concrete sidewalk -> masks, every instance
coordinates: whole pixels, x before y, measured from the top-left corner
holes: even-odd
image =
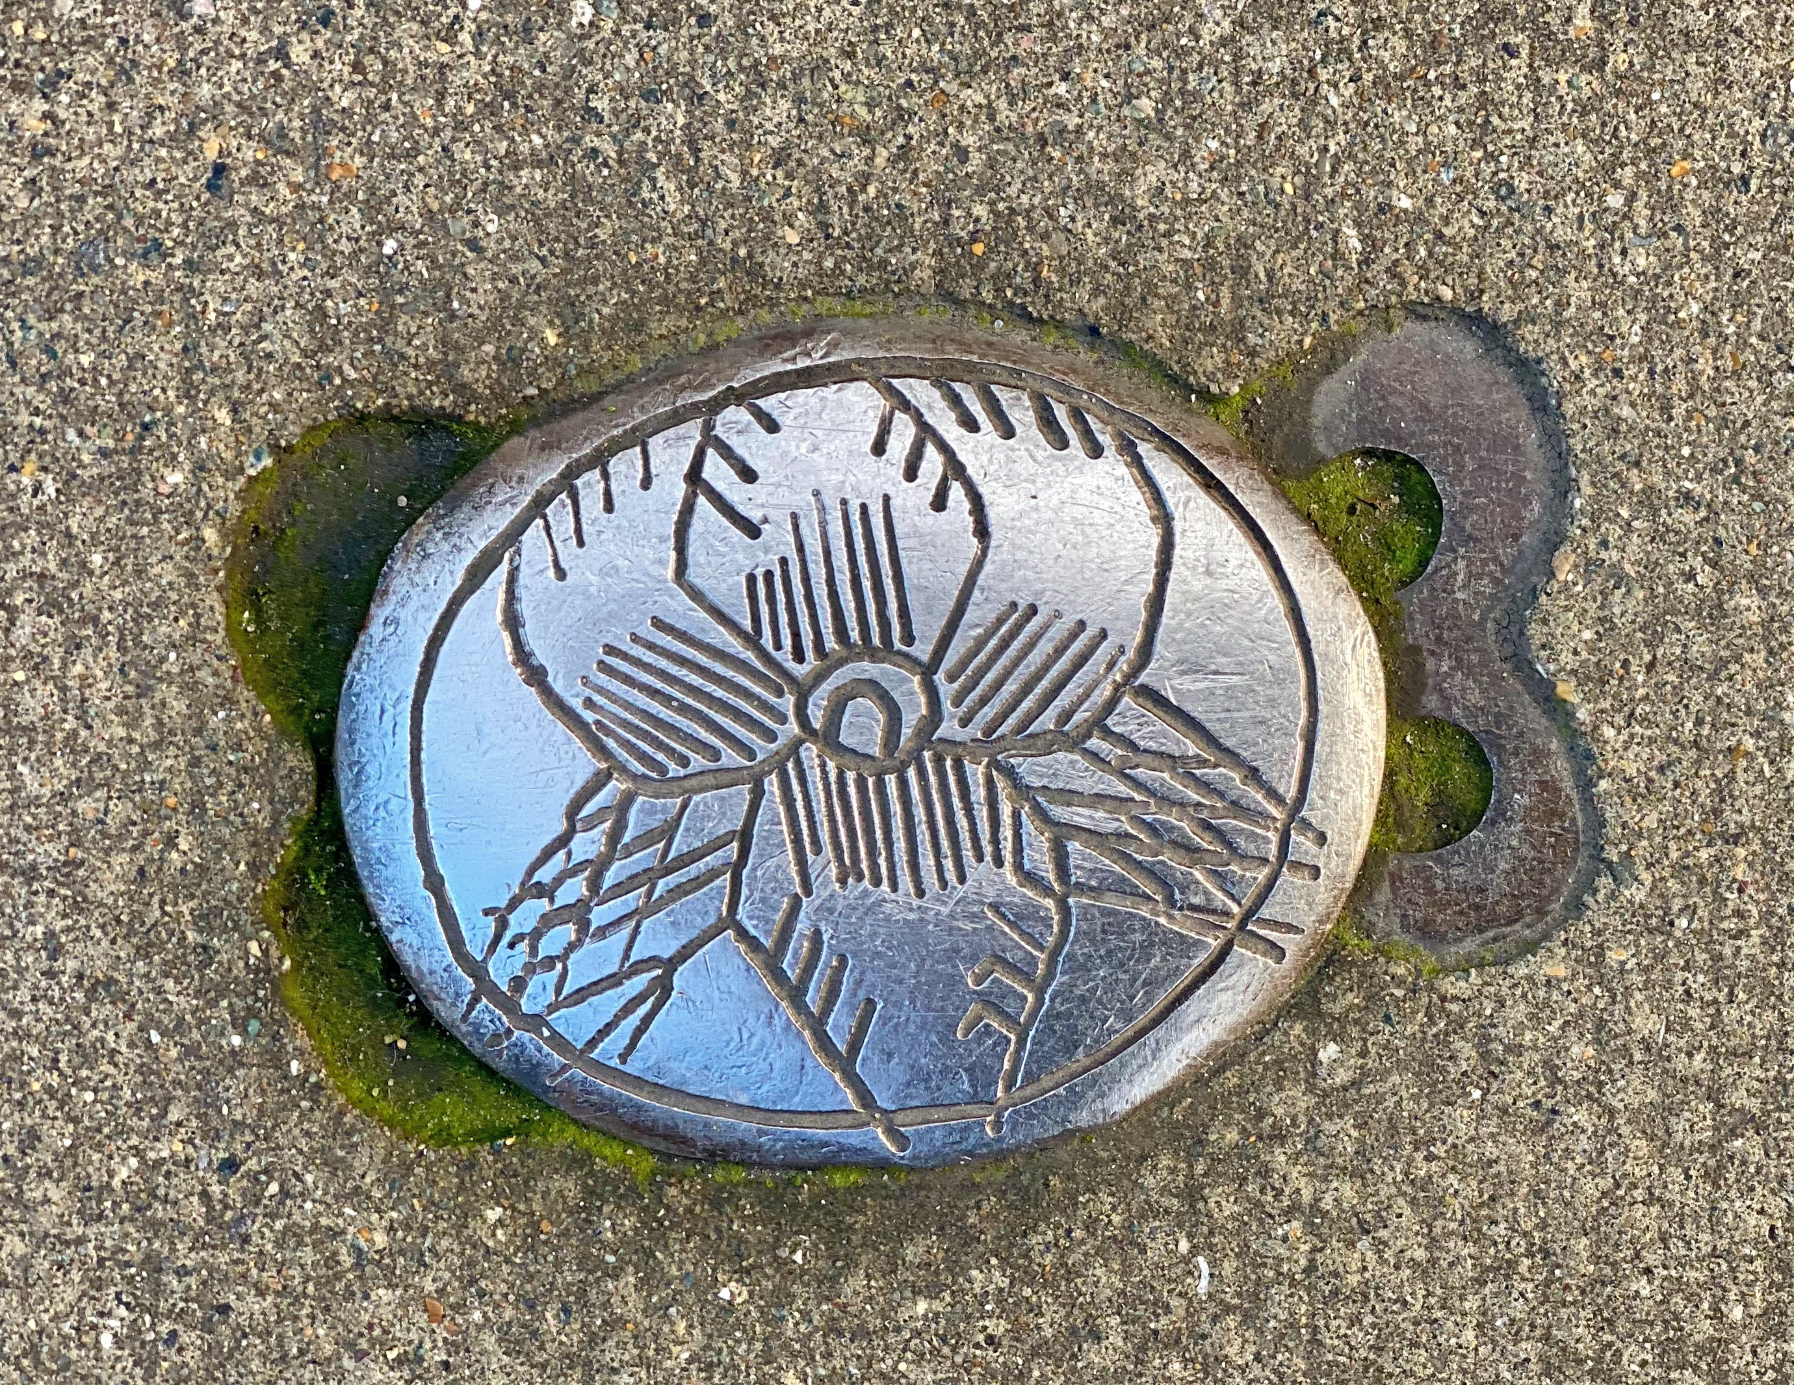
[[[233,0],[41,0],[0,13],[11,156],[0,169],[0,273],[8,367],[0,385],[0,975],[0,1251],[0,1378],[237,1381],[444,1379],[508,1381],[1742,1381],[1786,1378],[1791,1360],[1789,803],[1794,343],[1794,28],[1776,6],[1372,4],[731,4],[705,11],[616,0],[278,7]],[[1224,1073],[1095,1138],[999,1166],[848,1186],[632,1176],[561,1149],[417,1150],[340,1105],[276,996],[256,901],[310,782],[233,674],[215,582],[239,486],[264,449],[355,411],[437,411],[492,419],[671,340],[826,297],[912,294],[1094,325],[1217,390],[1251,379],[1325,329],[1414,299],[1455,303],[1498,322],[1554,382],[1582,492],[1577,524],[1532,626],[1543,664],[1574,698],[1595,754],[1608,864],[1583,916],[1535,956],[1505,968],[1435,978],[1382,958],[1336,953],[1278,1023]]]

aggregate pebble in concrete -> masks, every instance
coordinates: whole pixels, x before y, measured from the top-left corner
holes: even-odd
[[[1782,1380],[1790,1370],[1789,752],[1794,394],[1789,355],[1794,33],[1777,4],[1252,4],[612,3],[273,6],[237,0],[53,0],[0,11],[9,158],[0,164],[0,280],[7,359],[0,409],[0,919],[5,985],[0,1024],[0,1364],[18,1380],[1177,1381]],[[236,494],[257,449],[354,410],[439,410],[490,418],[689,329],[838,294],[939,296],[1097,326],[1214,388],[1249,379],[1323,329],[1417,298],[1459,304],[1499,322],[1558,389],[1582,506],[1533,633],[1594,745],[1609,864],[1585,914],[1535,957],[1503,969],[1434,978],[1384,959],[1338,954],[1263,1040],[1223,1074],[1096,1138],[1000,1167],[849,1188],[628,1176],[559,1150],[416,1151],[339,1105],[276,998],[255,899],[309,783],[231,671],[215,580]]]

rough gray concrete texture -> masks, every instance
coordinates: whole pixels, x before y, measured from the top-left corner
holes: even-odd
[[[1788,829],[1793,363],[1794,27],[1776,3],[1095,3],[755,0],[406,4],[16,0],[0,8],[8,156],[0,167],[0,274],[7,364],[0,407],[0,956],[0,1375],[21,1379],[635,1381],[1771,1381],[1794,1372]],[[309,781],[231,671],[215,582],[222,541],[252,450],[354,409],[430,409],[489,416],[668,333],[837,293],[938,295],[1096,325],[1216,387],[1252,377],[1325,327],[1416,298],[1449,299],[1501,323],[1558,389],[1582,504],[1533,629],[1595,747],[1609,863],[1584,915],[1535,956],[1502,969],[1433,977],[1390,959],[1337,952],[1272,1030],[1226,1071],[1100,1136],[1006,1165],[844,1188],[625,1175],[561,1150],[418,1151],[340,1106],[277,1000],[255,900]]]

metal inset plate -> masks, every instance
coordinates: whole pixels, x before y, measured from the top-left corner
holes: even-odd
[[[492,1065],[583,1119],[666,1148],[762,1163],[932,1163],[1012,1148],[1113,1118],[1217,1054],[1285,999],[1314,958],[1359,866],[1379,789],[1384,711],[1378,652],[1355,598],[1317,540],[1217,427],[1160,396],[1143,397],[1079,356],[892,321],[811,325],[732,346],[509,444],[422,518],[390,561],[345,685],[338,758],[348,832],[370,901],[403,967],[439,1017]]]

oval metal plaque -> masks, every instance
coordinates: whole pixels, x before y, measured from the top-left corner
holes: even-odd
[[[1282,1003],[1316,955],[1360,864],[1379,788],[1384,714],[1378,653],[1355,597],[1317,540],[1217,427],[1172,403],[1143,397],[1081,357],[910,323],[810,325],[734,345],[508,444],[419,521],[389,563],[345,686],[339,737],[341,789],[350,839],[371,904],[402,966],[440,1019],[492,1065],[585,1121],[676,1150],[761,1163],[933,1163],[1001,1151],[1111,1119],[1208,1061]]]

